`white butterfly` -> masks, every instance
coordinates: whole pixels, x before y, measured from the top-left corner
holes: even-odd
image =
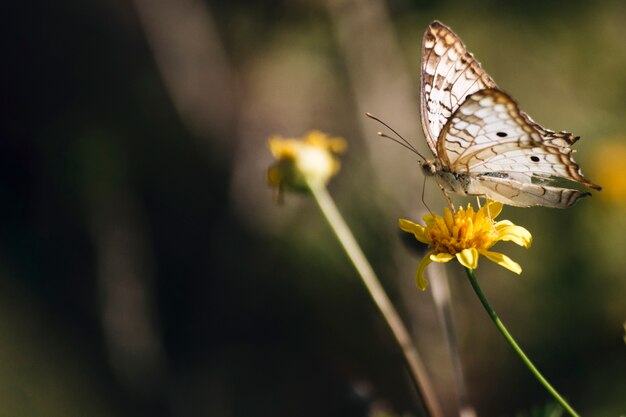
[[[436,20],[428,26],[423,39],[421,77],[421,117],[426,140],[436,159],[420,163],[424,173],[435,178],[449,200],[448,193],[481,196],[510,205],[524,207],[536,205],[566,209],[590,192],[545,185],[563,178],[598,190],[602,189],[585,178],[571,155],[575,151],[570,148],[579,138],[567,132],[556,132],[543,128],[520,110],[516,102],[498,87],[452,30]]]

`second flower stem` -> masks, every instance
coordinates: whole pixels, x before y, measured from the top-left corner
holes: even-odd
[[[310,189],[323,214],[352,262],[378,308],[386,321],[402,351],[418,390],[422,392],[425,405],[431,417],[442,417],[443,413],[420,356],[410,337],[407,329],[387,295],[362,251],[333,201],[324,185],[317,186],[309,184]]]
[[[497,315],[495,311],[490,305],[487,299],[479,285],[473,270],[465,267],[468,278],[473,288],[484,307],[499,331],[533,374],[546,389],[569,414],[574,417],[580,417],[570,405],[561,396],[543,376],[526,355],[513,338]]]

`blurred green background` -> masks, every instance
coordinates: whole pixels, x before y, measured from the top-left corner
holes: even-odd
[[[456,415],[455,387],[431,292],[416,291],[413,273],[421,255],[402,245],[397,218],[419,219],[425,209],[420,197],[423,181],[414,155],[374,135],[381,127],[362,116],[366,110],[380,116],[427,153],[419,123],[417,83],[421,37],[428,23],[436,18],[453,27],[493,77],[540,124],[582,136],[576,157],[588,177],[606,188],[568,210],[506,208],[502,216],[528,228],[536,239],[528,251],[503,243],[494,249],[508,253],[525,268],[521,278],[483,260],[476,273],[496,310],[535,363],[585,417],[626,414],[626,362],[623,325],[626,317],[626,6],[623,1],[461,1],[357,0],[240,2],[187,0],[75,1],[11,2],[6,9],[2,132],[0,150],[0,416],[367,416],[382,412],[419,416],[401,355],[356,275],[310,198],[289,195],[283,207],[275,206],[264,173],[272,160],[264,142],[271,133],[297,137],[314,128],[347,138],[350,148],[330,190],[415,337],[448,416]],[[449,264],[452,302],[470,401],[480,416],[518,416],[549,403],[548,396],[506,345],[484,313],[458,265]],[[438,212],[445,203],[434,183],[426,184],[426,201]]]

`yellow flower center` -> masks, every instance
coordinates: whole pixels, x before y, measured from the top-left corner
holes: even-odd
[[[498,238],[498,233],[494,226],[494,220],[486,215],[480,210],[477,214],[469,205],[467,210],[461,209],[453,214],[446,207],[443,217],[433,216],[427,223],[426,234],[431,240],[431,245],[436,253],[448,253],[454,255],[468,248],[483,249],[487,249],[494,245]]]

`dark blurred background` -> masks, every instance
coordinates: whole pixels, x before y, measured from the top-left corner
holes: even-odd
[[[385,119],[426,153],[418,115],[418,76],[421,35],[434,18],[452,26],[493,77],[539,124],[581,135],[576,157],[588,177],[606,188],[568,210],[506,208],[502,216],[528,228],[536,239],[528,251],[502,243],[494,249],[508,253],[525,268],[521,278],[483,260],[477,272],[486,294],[523,347],[549,379],[584,416],[615,416],[626,413],[626,362],[624,340],[626,278],[626,5],[620,1],[501,2],[494,0],[428,2],[420,0],[239,1],[165,0],[10,2],[5,9],[3,114],[0,152],[0,412],[2,416],[318,416],[419,415],[414,392],[397,347],[356,275],[310,198],[288,195],[283,207],[275,206],[264,175],[271,158],[264,142],[271,133],[297,137],[314,128],[347,138],[350,148],[330,190],[415,337],[448,416],[456,415],[455,387],[431,292],[417,292],[413,274],[420,257],[401,244],[396,221],[400,217],[418,220],[425,209],[421,199],[422,178],[413,155],[375,136],[380,127],[362,116],[368,110]],[[470,402],[481,416],[530,416],[531,409],[545,406],[550,399],[501,338],[478,303],[458,265],[448,265],[455,319]],[[428,205],[438,212],[445,203],[433,183],[425,185]]]

